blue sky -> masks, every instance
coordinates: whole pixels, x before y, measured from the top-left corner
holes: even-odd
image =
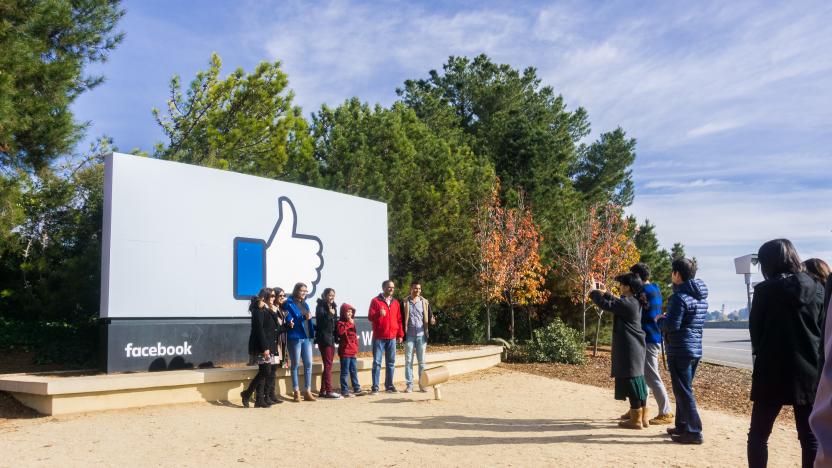
[[[636,199],[629,212],[656,224],[659,240],[667,247],[680,240],[700,263],[700,276],[710,285],[712,310],[725,305],[729,311],[745,304],[743,280],[733,272],[733,257],[754,252],[761,243],[774,237],[792,238],[804,258],[815,256],[832,261],[832,170],[832,3],[827,1],[767,2],[503,2],[473,1],[424,3],[406,2],[126,1],[127,14],[120,25],[127,37],[107,62],[90,70],[106,75],[106,83],[79,98],[73,108],[78,119],[92,121],[83,150],[92,138],[108,134],[122,150],[150,149],[163,137],[151,114],[151,107],[165,108],[170,77],[178,73],[186,84],[207,62],[212,51],[221,54],[226,72],[240,66],[249,71],[260,61],[280,59],[306,116],[323,104],[336,105],[355,95],[368,102],[388,105],[396,99],[395,90],[405,79],[426,77],[428,70],[440,68],[449,55],[487,54],[496,61],[517,67],[536,66],[542,80],[564,96],[569,108],[586,107],[593,125],[593,137],[621,125],[638,143],[635,167]]]

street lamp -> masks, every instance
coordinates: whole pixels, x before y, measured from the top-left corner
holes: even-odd
[[[748,313],[750,314],[751,310],[752,290],[751,273],[752,275],[752,266],[756,266],[758,262],[757,254],[749,254],[734,259],[736,273],[744,275],[747,293],[747,301]]]

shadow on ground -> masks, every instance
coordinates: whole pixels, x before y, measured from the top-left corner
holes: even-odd
[[[598,430],[615,431],[599,434],[578,434],[523,437],[519,436],[495,437],[455,437],[435,438],[397,437],[379,437],[380,440],[392,442],[410,442],[419,444],[443,446],[469,446],[492,445],[570,443],[611,444],[667,444],[670,440],[657,440],[662,436],[655,432],[646,433],[617,428],[616,422],[585,419],[510,419],[474,417],[452,415],[448,416],[404,417],[383,417],[377,420],[364,422],[370,424],[407,429],[486,431],[501,433],[531,432],[535,433]]]

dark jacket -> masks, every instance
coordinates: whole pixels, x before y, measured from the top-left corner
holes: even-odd
[[[630,378],[644,375],[644,364],[646,351],[645,338],[645,333],[641,325],[641,306],[636,298],[629,296],[618,298],[609,293],[594,290],[589,294],[592,301],[600,308],[613,314],[612,351],[612,363],[611,376],[617,378]]]
[[[271,313],[266,307],[258,308],[255,303],[250,309],[251,317],[251,329],[248,348],[250,354],[262,354],[267,349],[272,353],[276,353],[277,349],[277,330],[271,317]]]
[[[318,299],[316,308],[315,319],[315,342],[319,347],[324,346],[335,346],[338,342],[337,328],[338,314],[329,312],[329,306],[324,299]],[[333,302],[331,305],[334,311],[337,311],[337,305]]]
[[[286,322],[293,322],[294,326],[287,330],[287,340],[314,339],[315,335],[315,327],[313,321],[305,319],[306,312],[309,312],[309,306],[305,301],[295,302],[294,297],[290,297],[283,303],[283,309],[286,313]]]
[[[673,357],[702,358],[702,332],[708,311],[708,288],[701,279],[692,279],[674,287],[674,293],[669,297],[667,316],[663,324],[666,334],[667,355]]]
[[[824,313],[822,309],[824,296],[823,287],[806,273],[782,275],[759,283],[755,288],[749,320],[754,366],[752,378],[751,400],[781,405],[811,405],[814,401],[819,377],[821,328]]]
[[[349,357],[355,357],[358,352],[359,346],[355,323],[350,323],[347,316],[347,311],[352,310],[355,314],[355,309],[347,303],[343,303],[340,308],[340,319],[337,324],[337,330],[339,337],[339,344],[338,353],[340,358]]]
[[[428,300],[420,296],[417,300],[422,300],[424,338],[426,342],[429,337],[429,329],[432,321],[434,320],[431,306]],[[404,336],[407,336],[407,332],[410,322],[410,305],[412,301],[411,297],[409,296],[401,300],[401,313],[403,317],[403,332]]]

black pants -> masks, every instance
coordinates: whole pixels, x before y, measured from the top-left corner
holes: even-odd
[[[258,371],[257,373],[250,383],[246,391],[250,395],[257,391],[257,398],[263,398],[263,391],[267,382],[269,376],[270,368],[270,364],[259,364],[258,367]]]
[[[266,380],[265,395],[271,398],[276,400],[275,389],[276,391],[276,371],[279,365],[275,364],[270,364],[268,374]]]
[[[641,400],[637,398],[631,397],[629,397],[630,407],[632,409],[638,409],[646,406],[646,400]]]
[[[754,401],[752,411],[750,429],[748,434],[747,449],[748,464],[750,468],[761,468],[767,466],[768,456],[768,449],[767,444],[774,422],[783,405],[780,405]],[[812,409],[812,405],[794,405],[796,427],[801,447],[803,468],[812,468],[817,450],[817,441],[809,425],[808,419]]]

